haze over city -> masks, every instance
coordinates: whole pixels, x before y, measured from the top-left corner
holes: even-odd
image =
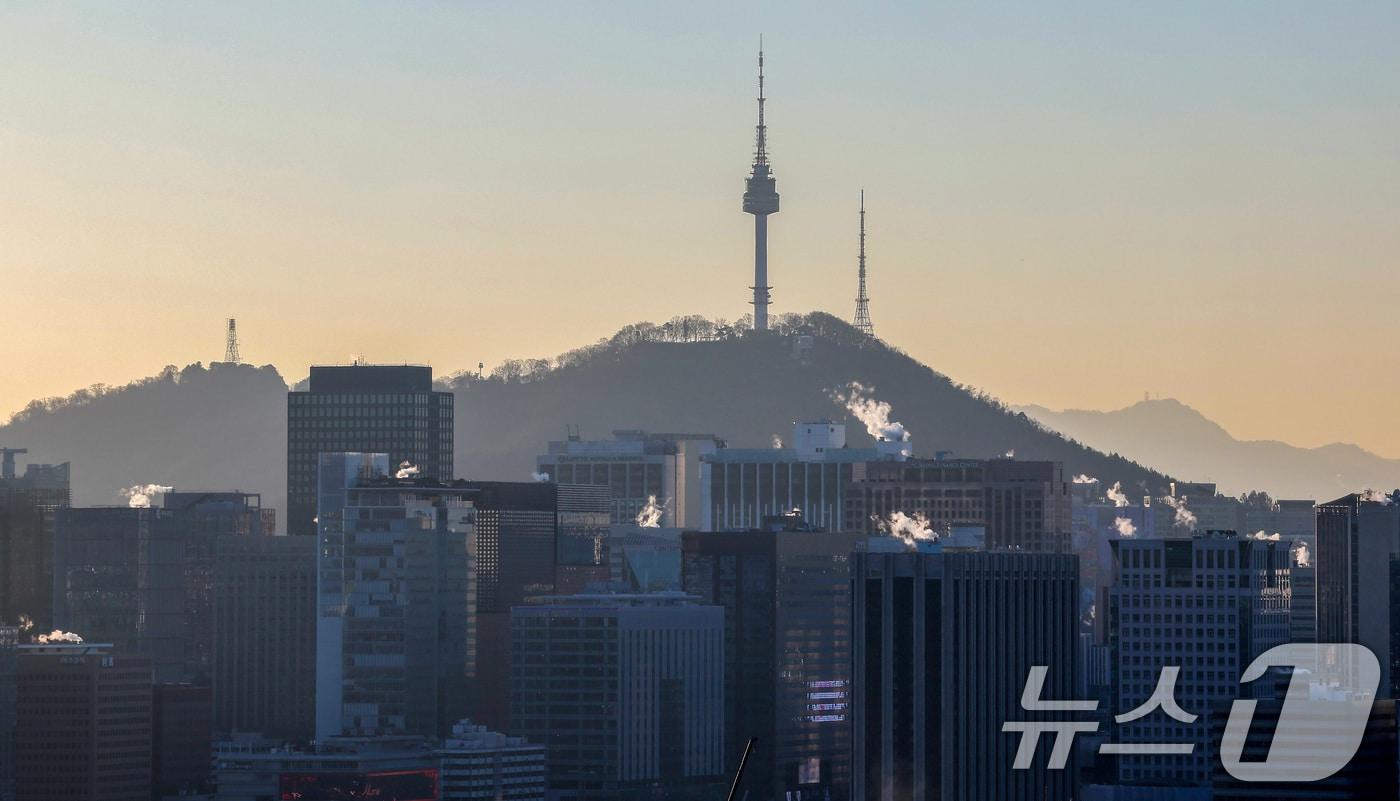
[[[97,382],[121,384],[173,365],[219,358],[223,317],[239,317],[245,357],[298,379],[307,365],[348,359],[429,361],[442,372],[564,351],[636,321],[690,313],[733,319],[748,312],[752,229],[735,196],[752,153],[753,52],[766,34],[771,153],[784,204],[769,230],[774,313],[823,310],[849,319],[854,291],[856,197],[865,188],[870,216],[871,311],[880,336],[941,371],[1010,402],[1061,408],[1121,408],[1149,392],[1183,399],[1242,438],[1275,438],[1306,446],[1341,440],[1400,457],[1400,423],[1391,412],[1400,377],[1379,367],[1400,329],[1390,303],[1400,285],[1400,108],[1394,99],[1400,7],[1389,3],[1230,5],[1194,3],[1125,9],[1110,4],[892,5],[857,12],[838,4],[660,8],[641,3],[600,6],[245,6],[236,17],[208,7],[10,6],[0,11],[0,270],[8,335],[0,340],[0,414]],[[1318,376],[1347,375],[1345,393]]]

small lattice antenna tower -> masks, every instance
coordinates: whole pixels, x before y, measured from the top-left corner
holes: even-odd
[[[869,336],[874,336],[873,326],[869,313],[869,302],[866,279],[865,224],[864,193],[862,188],[860,195],[859,230],[859,246],[858,267],[859,277],[855,316],[853,324],[861,332]]]
[[[224,360],[226,363],[237,364],[241,363],[235,318],[228,318],[227,325],[226,350]]]

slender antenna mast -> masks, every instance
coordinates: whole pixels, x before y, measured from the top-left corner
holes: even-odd
[[[241,363],[236,326],[236,320],[230,317],[227,321],[226,351],[224,359],[225,363],[237,364]]]
[[[867,276],[865,242],[865,222],[864,193],[862,188],[860,195],[860,205],[859,218],[858,295],[856,302],[855,318],[853,324],[860,332],[868,336],[874,336],[873,326],[869,313],[869,300],[867,292]]]
[[[764,62],[761,36],[758,63],[758,116],[755,134],[756,139],[754,159],[743,197],[743,212],[755,215],[754,282],[752,286],[753,326],[754,331],[766,331],[768,327],[768,313],[771,302],[771,287],[768,283],[767,266],[767,216],[779,211],[779,197],[768,160],[766,137]]]

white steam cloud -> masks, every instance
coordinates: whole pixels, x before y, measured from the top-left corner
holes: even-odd
[[[29,615],[21,613],[18,617],[17,625],[20,633],[27,633],[33,629],[34,624],[32,619]]]
[[[908,442],[910,438],[909,433],[901,423],[889,420],[892,408],[889,403],[874,399],[870,394],[874,389],[853,381],[843,390],[832,391],[833,400],[841,404],[864,425],[871,438],[891,442]]]
[[[645,528],[659,528],[666,504],[658,504],[656,495],[649,495],[647,503],[636,516],[635,521],[637,526]]]
[[[1388,505],[1393,502],[1393,497],[1385,492],[1368,488],[1359,494],[1361,500],[1365,502],[1374,502]]]
[[[153,502],[151,496],[171,492],[174,487],[154,484],[137,485],[121,490],[120,494],[128,500],[128,508],[149,508]]]
[[[783,441],[781,437],[775,434],[771,436],[771,444],[773,449],[783,449]]]
[[[545,483],[551,481],[550,475],[548,473],[540,472],[532,472],[531,477],[534,482]]]
[[[1179,528],[1194,530],[1198,522],[1197,516],[1187,509],[1185,500],[1176,498],[1172,496],[1165,496],[1161,499],[1165,504],[1175,510],[1174,525]]]
[[[879,530],[904,541],[906,545],[912,546],[918,541],[936,541],[940,536],[932,529],[928,517],[922,513],[917,513],[912,516],[900,511],[895,511],[883,520],[877,519]]]
[[[410,479],[418,476],[420,472],[419,468],[406,460],[401,463],[395,475],[396,479]]]
[[[1311,567],[1311,555],[1306,543],[1301,541],[1293,551],[1294,564],[1299,567]]]
[[[1270,534],[1267,533],[1263,530],[1259,530],[1252,535],[1253,539],[1263,541],[1278,541],[1281,539],[1281,535],[1277,532]]]
[[[1009,459],[1014,459],[1016,454],[1015,449],[1010,449],[1004,453],[1004,458]]]
[[[37,637],[38,644],[58,644],[62,643],[81,644],[84,638],[74,633],[66,632],[55,628],[50,634],[42,634]]]
[[[1114,524],[1118,534],[1122,537],[1128,538],[1136,536],[1136,527],[1130,518],[1122,517],[1117,517]]]
[[[1095,483],[1097,479],[1086,474],[1077,474],[1072,479],[1072,483],[1077,484],[1088,484]]]
[[[1121,482],[1115,481],[1112,487],[1107,490],[1105,494],[1107,499],[1113,501],[1115,506],[1120,508],[1129,506],[1130,503],[1126,495],[1122,490],[1121,486]]]

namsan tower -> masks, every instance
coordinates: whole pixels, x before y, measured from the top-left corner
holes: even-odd
[[[764,78],[764,57],[761,38],[758,59],[758,119],[756,129],[756,143],[754,159],[743,197],[743,211],[755,216],[755,266],[752,303],[753,307],[753,330],[765,332],[768,328],[768,308],[771,302],[767,273],[767,217],[779,211],[779,197],[768,160],[766,140]]]

